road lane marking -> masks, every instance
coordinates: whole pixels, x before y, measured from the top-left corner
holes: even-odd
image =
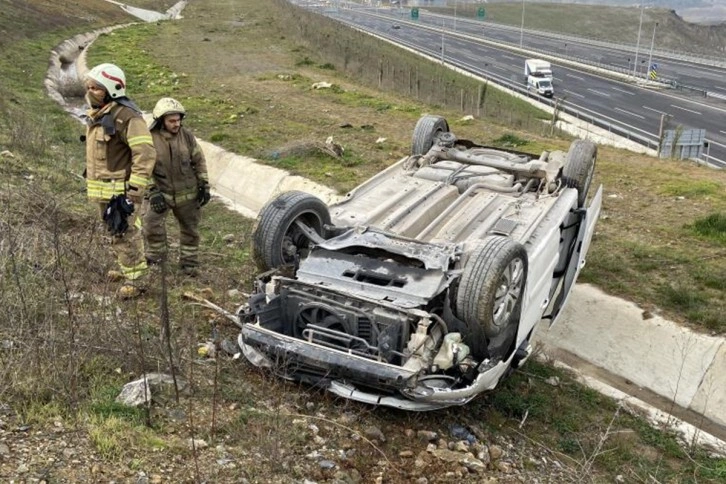
[[[588,88],[587,90],[593,92],[593,93],[601,95],[606,97],[610,97],[610,94],[605,93],[603,92]]]
[[[656,112],[656,113],[668,115],[668,113],[662,111],[646,106],[642,106],[644,109]]]
[[[567,76],[570,77],[583,81],[584,81],[584,77],[583,79],[582,77],[567,73]]]
[[[581,94],[575,92],[569,91],[568,90],[564,92],[568,93],[567,94],[576,96],[581,98],[585,98],[585,96]]]
[[[719,132],[723,134],[726,134],[726,131],[724,131],[720,130]]]
[[[612,89],[629,95],[635,95],[635,93],[621,89],[617,87],[612,87]]]
[[[505,55],[501,55],[502,58],[504,58],[512,60],[516,60],[517,59],[511,56]]]
[[[645,117],[641,115],[625,110],[615,107],[614,110],[630,115],[634,116],[641,119],[645,119]]]
[[[669,105],[672,107],[686,111],[697,115],[702,115],[702,113],[692,110],[682,107],[674,105]]]

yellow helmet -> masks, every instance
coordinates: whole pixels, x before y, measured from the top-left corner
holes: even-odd
[[[178,101],[174,99],[169,97],[165,97],[158,100],[152,112],[153,120],[160,120],[165,116],[171,114],[180,114],[183,118],[185,114],[185,110],[182,104]]]
[[[124,72],[116,65],[108,63],[104,63],[94,67],[87,73],[87,77],[104,87],[110,97],[115,99],[126,95],[126,81]]]

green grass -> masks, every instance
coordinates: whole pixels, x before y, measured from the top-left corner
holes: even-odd
[[[715,213],[703,218],[698,219],[692,224],[685,226],[698,236],[722,246],[726,246],[726,213]]]

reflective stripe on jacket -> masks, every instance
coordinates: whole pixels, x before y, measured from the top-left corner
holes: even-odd
[[[88,112],[90,118],[86,133],[86,155],[87,165],[86,172],[88,196],[92,200],[105,201],[116,195],[125,193],[126,185],[132,185],[143,191],[150,183],[155,157],[152,138],[141,115],[129,107],[113,102],[99,110],[92,110]]]
[[[156,161],[153,172],[153,180],[155,185],[164,195],[167,202],[174,206],[190,201],[196,200],[199,181],[208,181],[206,161],[202,151],[192,133],[188,130],[182,127],[176,136],[163,129],[155,129],[151,131],[156,153]]]

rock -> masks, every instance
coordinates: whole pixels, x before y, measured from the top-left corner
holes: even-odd
[[[545,382],[546,383],[552,386],[559,386],[560,382],[560,381],[559,377],[555,376],[553,376],[546,379]]]
[[[306,403],[306,409],[309,411],[313,411],[315,408],[315,403],[310,401]]]
[[[384,137],[379,137],[375,142],[377,144],[381,144],[383,143],[388,139]]]
[[[223,236],[222,239],[226,244],[230,244],[234,242],[235,240],[235,235],[230,233]]]
[[[18,474],[24,474],[28,472],[29,471],[29,467],[25,464],[21,464],[17,467],[16,472]]]
[[[470,451],[470,447],[467,441],[459,441],[455,443],[454,451],[455,450],[459,452],[463,452],[466,453]]]
[[[326,89],[332,87],[332,84],[327,82],[321,81],[322,82],[317,82],[313,84],[312,83],[312,88],[315,89]]]
[[[435,449],[432,453],[435,457],[439,459],[447,462],[451,462],[458,463],[462,457],[460,453],[455,452],[448,449]]]
[[[310,424],[309,424],[307,428],[315,435],[319,434],[319,430],[318,426],[312,423]]]
[[[159,484],[163,482],[163,478],[161,475],[157,474],[152,474],[149,480],[151,484]]]
[[[156,373],[149,373],[144,377],[128,383],[123,387],[121,392],[116,398],[116,402],[120,403],[124,405],[136,407],[145,404],[153,398],[153,394],[159,392],[163,392],[166,386],[173,391],[174,387],[174,380],[171,375]],[[180,390],[184,387],[182,380],[177,377],[177,384]]]
[[[404,434],[405,436],[409,438],[413,438],[415,435],[415,431],[412,429],[405,429]]]
[[[413,451],[409,450],[405,450],[400,452],[399,453],[399,457],[405,458],[409,458],[413,457],[414,453]]]
[[[497,463],[497,470],[498,470],[503,473],[506,474],[512,473],[512,466],[511,464],[506,462],[501,461]]]
[[[353,127],[351,123],[347,123],[347,122],[339,125],[340,128],[351,128]]]
[[[428,484],[429,481],[428,480],[426,477],[420,477],[416,481],[415,480],[416,484]]]
[[[353,469],[348,472],[341,470],[337,471],[334,476],[334,482],[341,484],[356,484],[360,482],[361,478],[360,473],[355,469]]]
[[[323,460],[319,461],[319,466],[323,469],[332,469],[336,467],[337,467],[336,463],[332,461],[328,460]]]
[[[313,442],[317,445],[322,446],[326,444],[326,440],[322,437],[318,435],[315,435],[313,439]]]
[[[0,157],[14,158],[15,157],[13,153],[8,150],[2,150],[4,151],[0,152]]]
[[[227,291],[227,296],[231,299],[237,299],[240,295],[240,291],[237,289],[231,289]]]
[[[63,449],[62,454],[65,459],[69,460],[76,455],[76,451],[74,449],[66,448],[67,449]]]
[[[426,451],[430,453],[434,451],[438,448],[436,444],[432,442],[428,444],[427,447]]]
[[[438,439],[438,435],[436,432],[423,430],[419,430],[417,433],[418,438],[425,441],[430,442],[434,441]]]
[[[4,443],[0,443],[0,456],[7,455],[11,454],[10,453],[10,448]]]
[[[460,462],[468,471],[475,472],[485,472],[487,464],[476,458],[470,453],[464,455],[464,458]]]
[[[494,445],[490,445],[489,448],[489,455],[492,461],[495,461],[499,459],[503,456],[503,451],[500,446]]]
[[[376,440],[380,442],[385,442],[386,440],[385,436],[379,428],[375,426],[370,426],[365,429],[364,434],[365,437],[371,440]]]
[[[207,447],[209,447],[208,446],[207,442],[202,439],[191,439],[191,438],[187,440],[188,447],[191,449],[195,448],[198,449],[203,449]]]
[[[461,122],[470,121],[474,120],[474,117],[471,115],[466,115],[460,119]]]

